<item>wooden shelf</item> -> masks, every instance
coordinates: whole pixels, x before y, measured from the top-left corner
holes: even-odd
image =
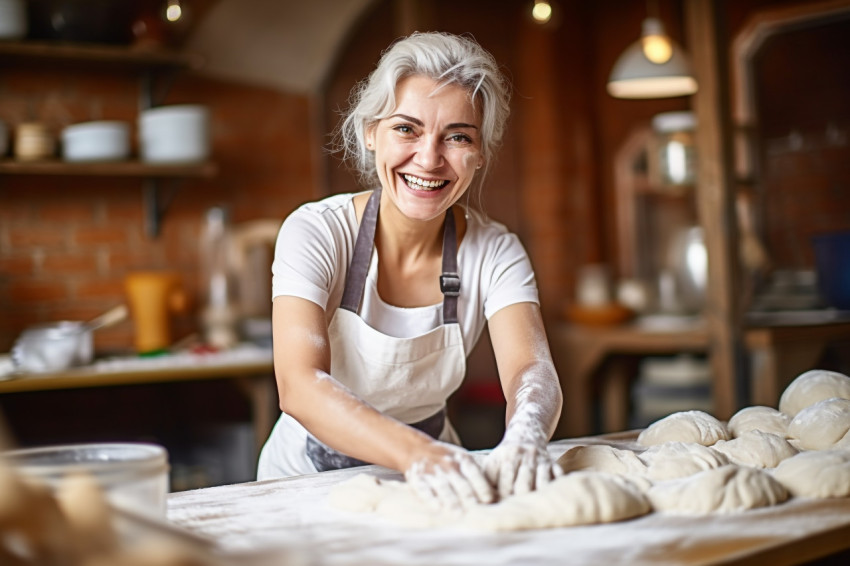
[[[124,67],[151,68],[197,69],[203,64],[203,58],[196,54],[189,54],[163,49],[137,49],[127,46],[41,41],[0,41],[0,62],[64,62],[110,64],[116,64]]]
[[[150,178],[212,178],[217,172],[217,164],[210,162],[179,164],[151,164],[139,161],[95,162],[67,162],[55,160],[43,161],[28,161],[0,160],[0,174],[9,175],[104,176]]]

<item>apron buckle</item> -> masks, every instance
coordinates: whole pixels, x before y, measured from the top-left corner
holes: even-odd
[[[456,297],[460,295],[460,287],[461,283],[458,273],[444,273],[440,275],[440,290],[445,296]]]

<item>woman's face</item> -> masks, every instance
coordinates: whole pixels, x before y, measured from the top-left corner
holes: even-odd
[[[441,215],[462,196],[469,186],[477,169],[484,163],[481,154],[481,117],[473,107],[466,90],[456,85],[448,85],[438,89],[439,83],[423,76],[415,75],[401,80],[396,87],[396,107],[390,116],[379,121],[368,130],[366,136],[367,146],[374,151],[377,171],[384,192],[402,214],[411,219],[430,220]]]

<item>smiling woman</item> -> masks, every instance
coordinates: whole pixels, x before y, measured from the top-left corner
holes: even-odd
[[[457,508],[539,488],[561,473],[546,448],[560,414],[562,396],[543,327],[534,275],[522,243],[503,226],[458,203],[472,186],[480,187],[507,120],[509,90],[491,55],[470,38],[438,33],[416,33],[395,43],[383,56],[376,70],[356,88],[338,136],[340,147],[371,191],[337,195],[300,207],[283,223],[277,241],[273,271],[275,370],[283,413],[260,455],[259,479],[297,475],[374,463],[402,471],[418,495],[438,507]],[[507,404],[506,431],[501,443],[481,462],[465,451],[446,415],[446,400],[463,383],[467,357],[487,323]]]

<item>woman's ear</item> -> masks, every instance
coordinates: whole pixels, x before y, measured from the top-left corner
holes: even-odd
[[[375,127],[374,123],[366,128],[365,133],[365,140],[367,149],[373,151],[374,149]]]

